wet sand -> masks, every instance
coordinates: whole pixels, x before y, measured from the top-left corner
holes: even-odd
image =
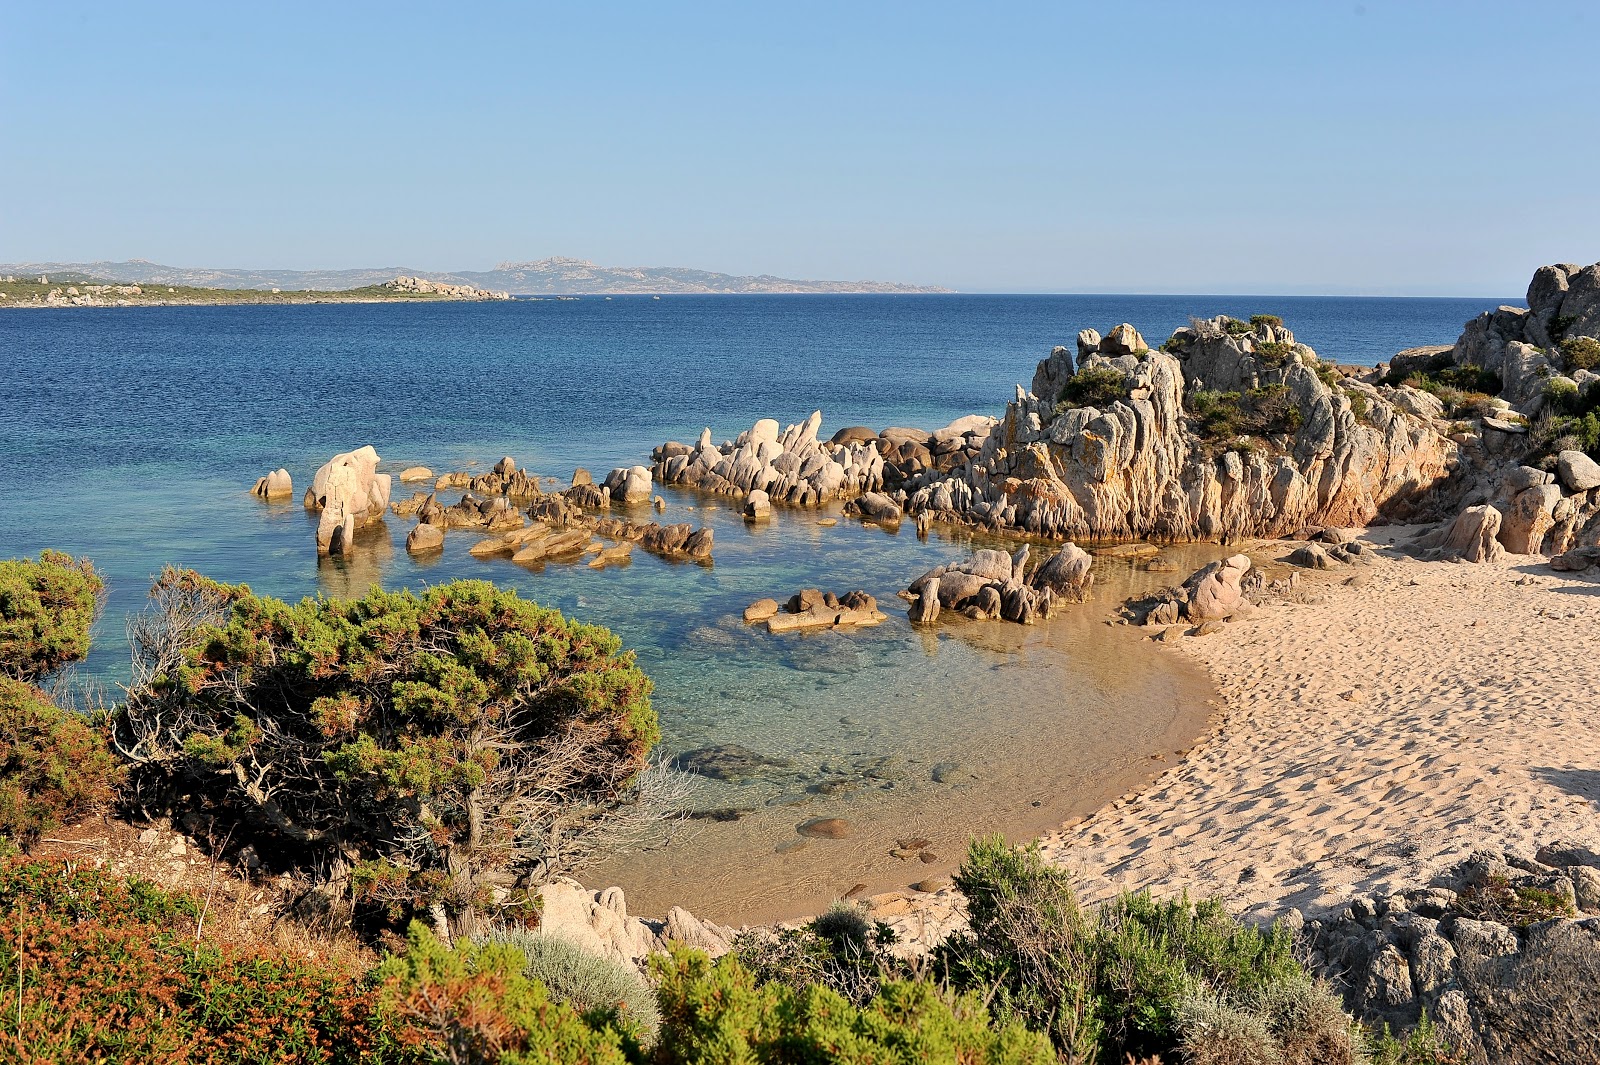
[[[662,850],[610,860],[583,875],[585,884],[623,886],[632,912],[658,916],[677,904],[719,924],[757,924],[819,913],[835,900],[934,885],[958,866],[968,839],[994,831],[1022,841],[1089,813],[1174,764],[1207,726],[1216,690],[1197,664],[1161,652],[1130,629],[1105,625],[1106,613],[1130,593],[1170,581],[1173,574],[1149,574],[1127,560],[1103,559],[1095,598],[1035,627],[947,618],[935,630],[911,630],[900,599],[882,604],[892,617],[873,637],[922,642],[929,666],[928,676],[907,678],[888,697],[874,688],[871,702],[817,721],[817,734],[795,745],[793,763],[736,783],[698,781],[698,808],[740,810],[733,822],[691,822]],[[847,822],[840,838],[804,836],[801,824],[831,817]],[[845,648],[864,633],[771,636]],[[841,705],[838,694],[821,693],[829,708]],[[796,717],[818,712],[816,706],[795,706]],[[1197,548],[1177,551],[1189,567]],[[1215,547],[1197,549],[1203,557],[1225,553]]]

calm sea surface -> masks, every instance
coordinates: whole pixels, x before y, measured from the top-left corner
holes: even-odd
[[[937,427],[972,411],[996,414],[1053,345],[1129,320],[1154,344],[1192,315],[1275,313],[1323,356],[1370,365],[1405,347],[1454,341],[1465,321],[1500,299],[960,296],[616,297],[478,304],[80,309],[0,312],[0,555],[31,555],[49,546],[92,557],[110,581],[110,603],[86,671],[113,683],[126,671],[122,625],[164,563],[175,563],[289,599],[480,576],[619,631],[654,678],[669,751],[736,742],[779,763],[751,780],[696,782],[699,807],[740,811],[738,821],[699,821],[662,850],[610,863],[590,879],[623,884],[641,913],[679,903],[724,921],[810,911],[860,883],[875,890],[916,881],[956,859],[962,838],[983,829],[1025,832],[1085,811],[1171,759],[1197,733],[1207,688],[1196,672],[1102,622],[1108,605],[1148,579],[1128,566],[1103,559],[1099,600],[1042,627],[952,624],[934,635],[912,632],[893,593],[926,568],[968,551],[971,539],[951,530],[928,539],[790,511],[753,530],[725,502],[669,491],[666,519],[715,527],[715,565],[672,565],[640,553],[623,569],[551,566],[539,572],[467,555],[475,535],[452,531],[442,558],[414,563],[402,548],[408,523],[394,518],[365,535],[353,560],[318,563],[311,519],[297,505],[263,505],[247,493],[256,476],[283,465],[299,491],[331,453],[372,443],[391,472],[418,462],[438,470],[487,467],[503,455],[564,483],[574,469],[648,463],[649,448],[666,439],[692,440],[704,425],[725,440],[767,415],[789,423],[821,408],[825,435],[844,425]],[[806,586],[874,592],[892,619],[871,632],[774,638],[747,630],[737,615],[752,600]],[[794,825],[813,816],[847,817],[857,830],[846,840],[800,840]],[[939,863],[899,862],[887,853],[905,835],[932,838]]]

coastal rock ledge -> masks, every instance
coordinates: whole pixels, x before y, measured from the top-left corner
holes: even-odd
[[[946,520],[1073,540],[1216,540],[1283,535],[1304,527],[1365,525],[1381,513],[1409,518],[1426,493],[1449,474],[1458,447],[1438,430],[1427,404],[1433,398],[1410,387],[1384,387],[1372,372],[1356,375],[1322,361],[1273,316],[1258,316],[1248,323],[1229,318],[1193,321],[1154,351],[1125,323],[1103,338],[1091,328],[1079,334],[1076,353],[1059,346],[1038,366],[1030,392],[1020,388],[976,456],[947,474],[925,472],[906,481],[907,511]]]
[[[1226,317],[1192,321],[1155,350],[1126,322],[1105,335],[1083,329],[1074,352],[1059,346],[1038,365],[1030,391],[1019,386],[1002,419],[971,415],[936,431],[850,427],[820,441],[821,412],[779,431],[777,421],[764,419],[734,440],[715,445],[707,429],[695,445],[667,442],[652,452],[656,482],[747,498],[750,520],[762,520],[769,505],[817,506],[839,498],[850,501],[846,511],[879,523],[913,518],[920,533],[932,520],[1069,541],[1218,541],[1286,535],[1307,527],[1364,526],[1379,518],[1413,521],[1443,518],[1437,492],[1461,464],[1461,450],[1435,396],[1407,383],[1388,384],[1382,368],[1339,367],[1321,359],[1274,316],[1260,314],[1248,322]]]

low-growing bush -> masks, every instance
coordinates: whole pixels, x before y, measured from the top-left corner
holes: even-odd
[[[826,987],[859,1006],[878,994],[885,980],[905,975],[904,966],[889,952],[895,936],[887,925],[871,923],[859,907],[846,903],[838,903],[803,927],[771,930],[759,929],[743,932],[735,939],[733,952],[761,983],[780,983],[798,991],[811,986]]]
[[[796,1065],[832,1062],[877,1062],[910,1065],[926,1062],[959,1062],[974,1065],[1050,1065],[1056,1061],[1047,1039],[1015,1022],[997,1019],[994,1025],[979,993],[947,994],[926,981],[889,981],[875,998],[858,1007],[828,988],[813,986],[800,991],[781,983],[762,983],[732,954],[713,963],[699,952],[677,949],[669,956],[656,955],[651,964],[660,986],[663,1027],[653,1060],[658,1065],[700,1065],[707,1062],[760,1062],[764,1065]]]
[[[1186,1065],[1283,1065],[1282,1057],[1264,1019],[1259,1013],[1237,1006],[1217,994],[1197,994],[1184,1000],[1178,1014],[1179,1044]]]
[[[1452,909],[1470,919],[1492,921],[1522,928],[1537,922],[1557,917],[1573,917],[1577,914],[1565,895],[1533,886],[1512,884],[1505,875],[1490,875],[1481,882],[1469,885],[1459,893]]]
[[[1301,427],[1303,416],[1288,387],[1282,384],[1271,384],[1241,393],[1194,389],[1185,393],[1184,402],[1189,415],[1189,429],[1203,441],[1226,442],[1245,435],[1263,437],[1293,435]]]
[[[254,951],[216,943],[198,934],[202,904],[138,880],[121,880],[101,871],[39,861],[0,865],[0,913],[5,913],[7,934],[0,937],[0,1014],[0,1059],[44,1063],[60,1062],[283,1063],[421,1062],[426,1058],[403,1054],[377,1015],[378,1000],[357,974],[272,951]]]
[[[1370,1037],[1370,1065],[1463,1065],[1466,1059],[1451,1046],[1424,1009],[1417,1025],[1402,1037],[1395,1036],[1386,1024]]]
[[[1593,370],[1600,365],[1600,340],[1586,336],[1568,338],[1560,343],[1559,349],[1569,368],[1573,370]]]
[[[1117,401],[1127,399],[1130,391],[1128,379],[1122,372],[1114,368],[1102,366],[1079,369],[1063,386],[1058,399],[1058,407],[1086,407],[1105,408]]]
[[[523,975],[544,985],[553,1000],[568,1004],[595,1027],[614,1026],[646,1045],[654,1043],[661,1021],[654,988],[636,968],[624,962],[587,951],[573,942],[546,933],[513,928],[489,933],[482,942],[503,945],[517,951],[524,958]]]
[[[1275,328],[1282,326],[1283,320],[1280,316],[1271,314],[1255,314],[1250,316],[1249,320],[1249,324],[1253,326],[1267,325]]]
[[[60,708],[35,686],[0,676],[0,842],[7,841],[25,851],[42,835],[87,815],[112,801],[119,769],[105,743],[104,736],[77,713]]]
[[[75,560],[62,552],[44,551],[37,560],[17,559],[0,560],[0,675],[35,682],[67,664],[83,659],[88,653],[91,627],[101,606],[105,585],[88,560]]]
[[[1179,354],[1194,340],[1192,334],[1187,335],[1175,333],[1160,345],[1160,351],[1170,354]]]
[[[1253,332],[1254,327],[1248,322],[1227,316],[1221,323],[1223,331],[1228,335],[1241,336]]]
[[[1270,369],[1282,368],[1295,353],[1295,346],[1289,343],[1280,341],[1256,343],[1254,353],[1259,363]]]
[[[543,984],[525,975],[526,960],[521,952],[503,943],[445,945],[420,923],[412,923],[405,952],[389,957],[374,970],[373,979],[382,1015],[400,1046],[417,1059],[458,1065],[624,1065],[626,1036],[610,1026],[594,1027],[571,1006],[554,1000]]]
[[[1079,908],[1066,873],[1045,864],[1035,847],[1017,851],[994,839],[975,842],[955,881],[968,898],[970,933],[949,939],[936,954],[936,965],[954,987],[985,991],[997,1016],[1011,1017],[1048,1032],[1066,1060],[1122,1060],[1124,1055],[1171,1054],[1180,1044],[1184,1004],[1206,998],[1249,1005],[1275,1001],[1279,985],[1305,986],[1310,980],[1292,952],[1292,938],[1285,928],[1258,929],[1233,919],[1217,901],[1155,900],[1145,893],[1126,894],[1092,914]]]
[[[1352,414],[1359,420],[1365,420],[1370,411],[1370,406],[1368,398],[1365,394],[1353,388],[1345,388],[1344,391],[1349,403]]]
[[[1493,392],[1479,388],[1464,388],[1433,375],[1413,374],[1401,383],[1432,395],[1439,399],[1448,418],[1467,417],[1479,418],[1494,415],[1498,410],[1490,401],[1500,388],[1496,380]],[[1478,384],[1484,383],[1463,375],[1451,375],[1450,380],[1465,381]],[[1469,367],[1457,369],[1474,370]]]

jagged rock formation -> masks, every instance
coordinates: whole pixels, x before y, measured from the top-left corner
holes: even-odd
[[[1363,525],[1384,510],[1403,514],[1448,473],[1456,447],[1427,419],[1411,412],[1432,398],[1414,389],[1379,387],[1374,376],[1344,376],[1272,319],[1248,324],[1221,317],[1179,329],[1160,351],[1151,351],[1134,328],[1122,324],[1105,337],[1090,329],[1078,334],[1077,355],[1059,346],[1038,366],[1031,393],[1019,388],[1003,419],[973,458],[947,474],[921,473],[904,480],[908,513],[1059,538],[1102,540],[1213,540],[1287,533],[1308,525]]]
[[[747,497],[753,492],[763,492],[767,501],[806,506],[877,490],[883,486],[884,460],[872,442],[822,443],[817,438],[823,415],[817,410],[804,422],[789,425],[780,433],[777,421],[763,418],[733,441],[714,446],[709,429],[704,430],[695,447],[670,441],[653,450],[654,476],[661,484],[692,487],[719,494]]]
[[[1461,447],[1463,462],[1452,488],[1462,510],[1451,530],[1426,535],[1415,546],[1432,557],[1492,558],[1496,552],[1480,541],[1489,524],[1500,548],[1511,553],[1563,555],[1600,545],[1600,466],[1592,457],[1600,448],[1600,424],[1594,417],[1600,402],[1600,296],[1600,263],[1586,268],[1561,264],[1539,268],[1529,284],[1526,309],[1503,305],[1468,322],[1456,344],[1447,349],[1423,349],[1398,356],[1387,366],[1385,379],[1421,381],[1452,402],[1449,412],[1438,402],[1433,417],[1453,416],[1452,437]]]
[[[902,595],[912,602],[910,620],[916,624],[933,624],[945,609],[956,611],[973,620],[1002,619],[1026,625],[1048,616],[1058,600],[1082,601],[1093,584],[1091,555],[1069,542],[1050,557],[1030,570],[1030,546],[1025,544],[1013,554],[991,549],[977,550],[969,559],[932,570],[913,581]]]
[[[316,536],[319,555],[343,555],[352,550],[356,528],[381,520],[388,505],[391,483],[390,475],[375,472],[380,457],[369,444],[353,451],[336,455],[316,471],[313,481],[303,500],[306,509],[321,513]]]
[[[736,930],[701,920],[680,907],[674,907],[664,920],[647,920],[628,914],[623,890],[617,886],[594,892],[567,878],[559,878],[540,887],[539,927],[542,933],[560,937],[595,954],[636,965],[652,954],[663,952],[673,941],[719,957],[730,949]]]

